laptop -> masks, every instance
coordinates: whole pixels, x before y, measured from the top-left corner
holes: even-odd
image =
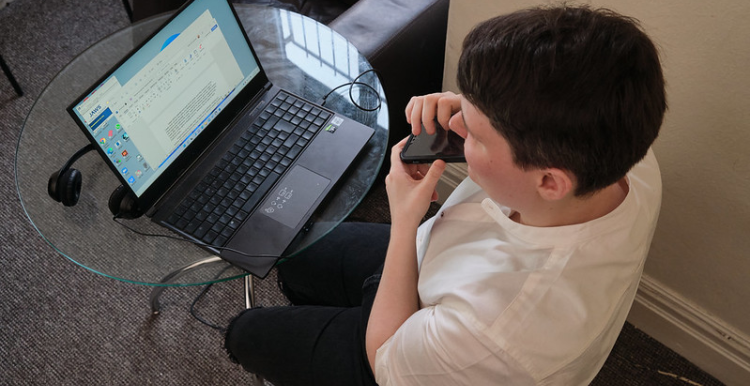
[[[136,198],[139,206],[151,220],[172,230],[237,266],[261,278],[266,276],[350,166],[374,133],[373,129],[279,88],[271,84],[231,4],[226,0],[191,0],[184,5],[168,21],[70,105],[67,110],[121,182]]]

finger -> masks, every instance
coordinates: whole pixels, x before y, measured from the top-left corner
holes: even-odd
[[[442,175],[446,168],[446,163],[442,160],[435,160],[430,167],[425,176],[425,180],[426,179],[436,186],[438,181]]]
[[[412,134],[417,135],[421,132],[422,122],[422,115],[423,97],[413,97],[410,102],[412,108],[408,112],[410,116],[408,120],[411,125],[412,131],[411,129]]]
[[[466,138],[467,136],[467,132],[465,127],[463,123],[463,118],[462,111],[458,111],[449,119],[448,128],[456,133],[459,137]]]
[[[406,119],[407,123],[411,124],[412,119],[411,116],[415,102],[416,97],[412,97],[407,104],[405,111]]]
[[[450,105],[446,106],[443,104],[438,107],[437,116],[438,123],[446,130],[449,130],[449,122],[451,117],[454,113]]]
[[[400,154],[402,151],[408,139],[408,137],[407,137],[402,139],[402,140],[392,147],[390,161],[391,159],[391,168],[395,165],[399,165],[403,164],[403,163],[400,158]]]
[[[460,96],[452,93],[447,93],[438,101],[437,114],[437,118],[439,123],[447,130],[449,129],[449,123],[450,119],[456,112],[460,111],[461,107],[460,102],[461,104]]]
[[[439,99],[438,94],[432,94],[425,97],[423,101],[422,112],[422,124],[425,128],[428,134],[434,134],[436,129],[434,121],[437,113],[437,103]]]
[[[431,166],[432,165],[425,163],[421,163],[423,164],[415,164],[417,171],[423,176],[427,174]]]

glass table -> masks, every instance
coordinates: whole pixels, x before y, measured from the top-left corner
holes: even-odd
[[[74,165],[84,176],[80,200],[76,206],[65,207],[48,196],[47,187],[49,176],[60,168],[71,155],[86,144],[87,140],[66,112],[67,105],[166,20],[169,15],[160,15],[132,25],[103,39],[79,55],[55,77],[41,94],[26,118],[18,143],[15,164],[17,190],[26,215],[42,237],[59,253],[79,265],[104,276],[132,283],[157,286],[157,292],[167,286],[199,285],[251,276],[246,272],[227,263],[209,252],[182,240],[138,235],[115,222],[107,206],[108,197],[120,183],[99,156],[92,153],[81,158]],[[235,8],[270,80],[275,84],[310,100],[320,102],[323,96],[338,86],[354,80],[358,75],[371,68],[367,60],[344,38],[324,25],[293,12],[262,6],[236,4]],[[288,249],[288,258],[314,243],[342,222],[360,202],[374,182],[385,157],[388,138],[388,110],[383,90],[376,75],[371,72],[356,80],[374,89],[358,86],[337,88],[327,99],[325,106],[375,129],[375,133],[351,170],[340,183],[334,196],[315,213],[311,227]],[[135,220],[121,220],[142,233],[174,235],[143,217]],[[156,291],[152,297],[152,306],[159,295]]]

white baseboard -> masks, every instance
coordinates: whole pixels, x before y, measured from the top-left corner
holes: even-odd
[[[743,386],[750,385],[750,338],[734,330],[724,322],[696,306],[654,279],[644,275],[641,281],[634,303],[628,318],[629,322],[705,371],[729,386]]]

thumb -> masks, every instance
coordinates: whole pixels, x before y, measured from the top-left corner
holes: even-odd
[[[425,178],[432,182],[432,183],[437,184],[438,179],[439,180],[446,168],[446,163],[442,160],[436,160],[430,167],[425,176]]]

